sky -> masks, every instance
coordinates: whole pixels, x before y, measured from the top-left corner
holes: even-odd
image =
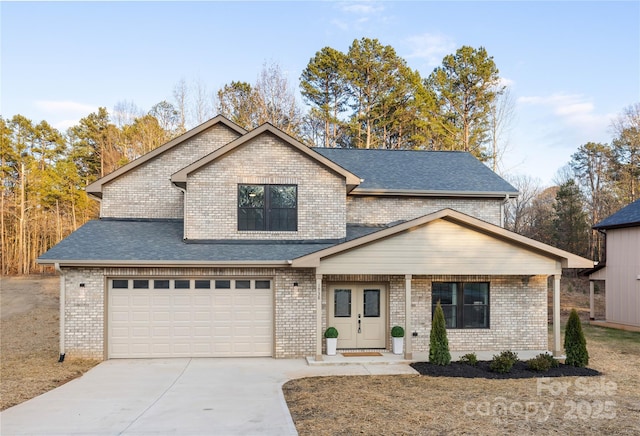
[[[44,120],[62,131],[101,106],[112,112],[118,102],[129,101],[146,111],[162,100],[171,101],[173,88],[182,79],[191,84],[201,82],[212,93],[233,80],[254,83],[265,63],[278,63],[297,93],[300,74],[317,51],[327,46],[346,52],[355,38],[376,38],[384,45],[389,45],[424,77],[461,46],[484,47],[493,58],[514,100],[514,118],[510,125],[507,150],[501,165],[501,174],[529,176],[548,187],[580,146],[589,142],[609,143],[614,136],[609,124],[626,107],[640,101],[640,1],[565,1],[381,2],[377,1],[267,2],[12,2],[0,1],[0,114],[7,119],[18,113],[36,122]]]

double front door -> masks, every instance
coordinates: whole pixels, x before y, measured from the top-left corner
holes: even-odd
[[[386,322],[387,316],[386,287],[379,284],[337,284],[330,287],[328,306],[329,316],[328,325],[336,328],[339,333],[337,347],[342,349],[359,348],[386,348]]]

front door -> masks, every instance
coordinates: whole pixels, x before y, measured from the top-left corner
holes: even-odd
[[[378,284],[343,284],[331,286],[329,294],[329,314],[328,325],[336,328],[339,333],[337,347],[342,349],[359,348],[386,348],[386,287]]]

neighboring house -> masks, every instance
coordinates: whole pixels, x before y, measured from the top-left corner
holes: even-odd
[[[469,153],[348,149],[310,149],[268,123],[248,133],[220,115],[86,187],[88,193],[101,201],[100,220],[90,221],[39,258],[40,263],[54,265],[61,276],[61,354],[108,358],[192,356],[213,357],[225,356],[322,357],[324,329],[333,325],[339,330],[338,349],[389,349],[391,326],[400,325],[406,328],[405,356],[428,351],[432,311],[439,299],[446,314],[451,350],[548,350],[547,278],[554,276],[555,353],[560,352],[559,318],[559,282],[562,268],[592,268],[593,262],[503,229],[503,205],[518,192]]]
[[[597,224],[593,227],[606,235],[606,251],[605,262],[592,270],[589,275],[591,282],[591,318],[594,319],[594,306],[593,302],[594,280],[604,280],[606,285],[605,301],[606,311],[606,322],[610,324],[619,324],[623,326],[631,326],[640,327],[640,200],[637,200]]]

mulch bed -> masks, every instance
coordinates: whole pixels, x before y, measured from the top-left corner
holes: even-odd
[[[490,370],[490,361],[478,361],[477,365],[473,366],[465,363],[457,362],[452,362],[446,366],[435,365],[428,362],[415,362],[410,365],[422,375],[437,377],[485,378],[486,379],[517,379],[543,377],[586,376],[598,376],[603,374],[596,370],[588,368],[581,368],[563,364],[544,372],[529,370],[525,362],[519,361],[514,365],[509,373],[497,373]]]

